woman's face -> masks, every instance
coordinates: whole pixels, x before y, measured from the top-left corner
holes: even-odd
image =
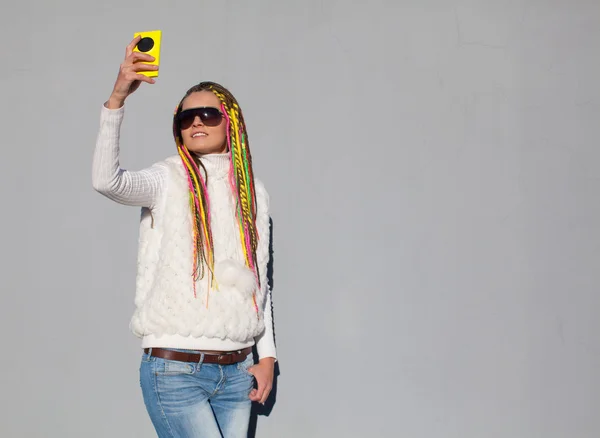
[[[216,126],[205,126],[199,116],[196,116],[193,123],[185,129],[181,130],[183,142],[187,149],[198,154],[204,154],[223,153],[227,152],[227,126],[225,118],[222,118],[220,123]],[[210,91],[202,91],[198,92],[194,92],[184,99],[182,107],[182,111],[189,109],[201,107],[213,107],[221,111],[221,102],[217,96]]]

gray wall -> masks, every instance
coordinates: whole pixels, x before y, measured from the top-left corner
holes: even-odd
[[[583,438],[600,436],[600,324],[597,317],[600,251],[599,120],[600,4],[592,0],[436,1],[145,1],[110,0],[97,2],[31,0],[3,6],[0,14],[1,60],[0,176],[2,259],[0,315],[2,350],[0,437],[148,437],[154,434],[142,402],[138,379],[139,342],[127,329],[133,306],[138,209],[116,205],[92,191],[90,170],[101,105],[110,93],[125,48],[135,30],[163,29],[162,73],[155,86],[143,86],[128,102],[122,137],[122,164],[137,170],[175,152],[169,128],[172,111],[185,89],[201,80],[215,80],[229,87],[240,101],[248,123],[256,171],[271,193],[275,236],[275,317],[281,369],[276,403],[270,417],[259,417],[258,437],[306,437]]]

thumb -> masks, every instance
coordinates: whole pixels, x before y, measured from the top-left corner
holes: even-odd
[[[253,365],[249,367],[248,366],[247,370],[250,374],[254,375],[254,368],[255,366]]]

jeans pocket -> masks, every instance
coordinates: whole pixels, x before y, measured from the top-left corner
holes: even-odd
[[[254,361],[252,353],[250,353],[244,361],[238,363],[238,369],[244,372],[253,377],[253,376],[248,370],[250,367],[254,365]]]
[[[156,361],[155,370],[156,374],[159,375],[169,376],[170,375],[190,375],[194,373],[196,368],[196,364],[186,362],[176,361],[170,360],[160,359]]]
[[[144,352],[142,352],[142,356],[141,361],[144,362],[153,362],[155,361],[155,357],[150,356],[148,353]]]

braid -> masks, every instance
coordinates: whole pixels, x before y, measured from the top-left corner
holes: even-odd
[[[195,282],[204,276],[204,264],[207,263],[212,274],[214,271],[214,262],[213,258],[214,250],[211,230],[210,227],[210,203],[206,193],[207,193],[205,181],[202,177],[196,164],[188,150],[184,145],[179,145],[178,150],[179,154],[182,159],[187,174],[188,184],[190,191],[190,208],[193,215],[193,242],[195,258],[193,263],[194,295],[196,296]],[[210,251],[203,251],[203,242],[205,242]]]
[[[256,252],[258,241],[256,225],[256,199],[251,155],[246,127],[241,109],[233,95],[224,87],[213,82],[203,82],[189,89],[176,109],[175,116],[181,111],[183,100],[192,93],[202,91],[211,91],[221,100],[221,109],[227,122],[227,139],[231,162],[229,179],[232,191],[236,200],[236,216],[246,264],[253,272],[260,288],[260,278]],[[215,288],[214,275],[214,250],[210,224],[210,207],[205,180],[191,154],[182,142],[181,134],[175,122],[173,128],[179,154],[187,174],[190,193],[190,207],[193,221],[193,234],[194,262],[193,266],[194,294],[196,294],[195,284],[198,278],[203,278],[205,271],[204,267],[206,263],[211,274],[211,285]],[[254,293],[254,306],[257,311],[256,297]]]

